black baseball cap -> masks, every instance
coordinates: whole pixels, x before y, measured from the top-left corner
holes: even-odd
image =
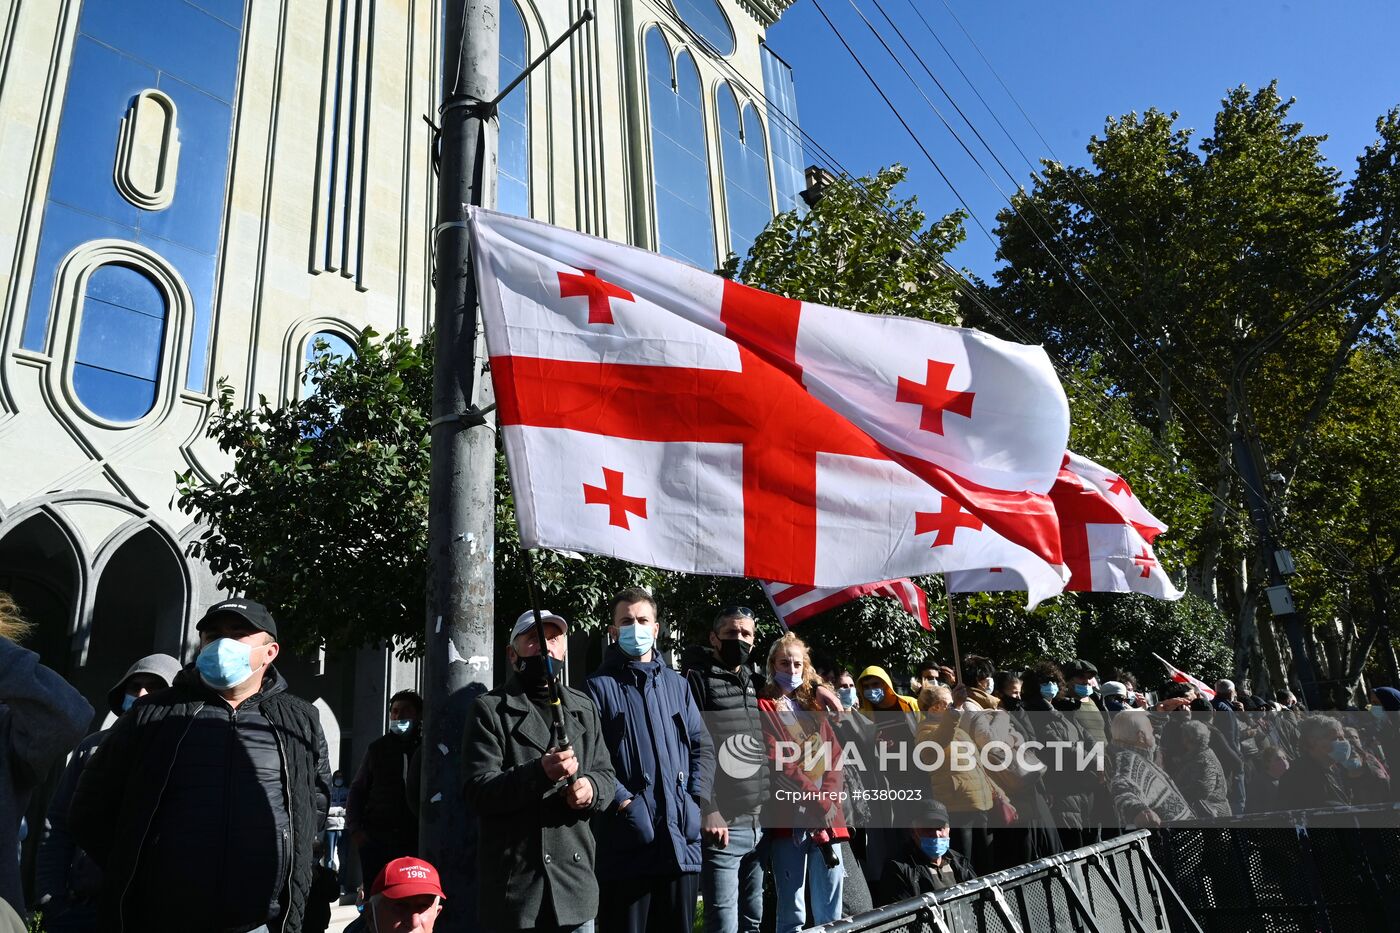
[[[209,608],[196,626],[197,630],[204,631],[216,616],[230,614],[240,617],[257,629],[271,635],[275,640],[278,636],[277,625],[268,609],[260,603],[247,599],[237,598],[220,602]]]
[[[940,802],[934,799],[926,799],[922,808],[918,815],[918,829],[935,829],[941,826],[950,825],[949,813],[945,806]]]
[[[1066,664],[1062,669],[1064,674],[1069,677],[1086,676],[1097,677],[1099,673],[1096,667],[1092,662],[1082,659],[1075,659]]]

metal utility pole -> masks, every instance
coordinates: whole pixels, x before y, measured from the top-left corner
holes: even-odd
[[[495,436],[487,414],[493,408],[491,382],[484,376],[485,352],[479,337],[476,285],[469,257],[467,205],[495,207],[497,125],[494,107],[481,103],[495,100],[499,65],[499,0],[446,0],[437,217],[433,240],[435,247],[434,385],[432,414],[427,609],[423,671],[425,711],[420,808],[420,853],[439,870],[449,905],[437,927],[449,933],[473,929],[476,923],[475,823],[469,819],[462,801],[460,755],[467,712],[477,697],[491,688],[494,651],[494,504]]]

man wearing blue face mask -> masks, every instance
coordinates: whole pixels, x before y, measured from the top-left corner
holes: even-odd
[[[592,825],[597,841],[597,870],[600,892],[599,933],[692,929],[702,866],[701,838],[702,818],[701,803],[712,804],[715,750],[687,681],[656,658],[655,643],[659,630],[656,602],[646,590],[634,587],[622,590],[612,599],[610,635],[617,641],[606,649],[602,665],[586,682],[587,691],[597,707],[617,780],[613,802]]]
[[[87,736],[73,752],[50,802],[45,829],[36,864],[36,902],[44,911],[45,929],[54,933],[83,933],[97,930],[96,897],[101,887],[101,871],[74,842],[68,827],[68,811],[78,780],[88,759],[110,732],[108,728]],[[168,688],[182,667],[177,659],[166,654],[153,654],[134,663],[107,694],[108,707],[113,717],[122,716],[140,697]]]
[[[418,820],[409,803],[419,795],[409,764],[421,743],[422,697],[412,690],[402,690],[390,697],[387,734],[371,743],[359,770],[351,783],[346,808],[346,829],[357,849],[363,878],[367,884],[393,859],[418,855]]]
[[[908,842],[903,851],[886,861],[880,878],[877,905],[887,905],[947,889],[976,877],[973,867],[965,857],[950,849],[951,834],[948,811],[941,803],[930,799],[924,805],[924,811],[908,833]]]
[[[325,741],[315,707],[287,692],[285,681],[272,665],[279,653],[276,623],[264,605],[245,599],[232,599],[214,605],[197,625],[201,648],[196,663],[179,672],[170,688],[137,700],[91,757],[78,783],[69,816],[74,837],[104,871],[98,926],[103,931],[238,933],[300,933],[314,873],[312,847],[326,820],[330,776]]]

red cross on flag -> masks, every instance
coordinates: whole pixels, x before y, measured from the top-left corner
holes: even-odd
[[[882,596],[898,600],[906,612],[913,616],[925,630],[933,631],[929,621],[927,594],[923,589],[907,578],[842,588],[824,588],[763,582],[762,588],[783,625],[790,628],[814,616],[867,595]]]
[[[646,251],[515,217],[475,209],[471,218],[473,255],[500,425],[524,545],[598,553],[668,569],[836,588],[924,573],[993,565],[1015,566],[1032,584],[1032,593],[1054,594],[1064,585],[1058,528],[1049,496],[1068,433],[1068,405],[1044,350],[919,320],[856,313],[767,294]]]
[[[1128,489],[1128,484],[1122,477],[1088,459],[1069,452],[1050,495],[1057,511],[1063,555],[1071,574],[1065,590],[1103,592],[1138,592],[1171,601],[1182,597],[1156,559],[1150,543],[1167,527],[1147,510],[1135,495],[1116,492],[1115,488]],[[947,582],[951,593],[1023,590],[1028,588],[1015,568],[1008,567],[997,570],[972,570],[948,574]]]

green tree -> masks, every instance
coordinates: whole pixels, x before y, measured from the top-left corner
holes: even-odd
[[[260,396],[254,408],[237,407],[233,388],[223,380],[207,433],[232,460],[231,471],[216,479],[201,478],[192,469],[177,477],[179,507],[202,520],[205,529],[190,551],[208,562],[223,587],[256,595],[287,622],[288,640],[297,649],[346,648],[392,639],[411,653],[424,610],[432,350],[400,331],[379,342],[368,328],[360,335],[351,360],[322,354],[309,364],[302,383],[316,390],[279,406]]]
[[[1355,629],[1355,613],[1329,614],[1358,583],[1345,568],[1347,541],[1316,536],[1325,515],[1307,510],[1309,483],[1338,479],[1328,458],[1315,456],[1324,439],[1349,432],[1356,410],[1337,402],[1364,346],[1393,353],[1392,317],[1400,284],[1392,241],[1400,195],[1394,167],[1400,160],[1400,119],[1393,110],[1378,121],[1376,142],[1367,147],[1349,184],[1321,155],[1320,140],[1290,118],[1291,105],[1272,84],[1255,92],[1239,87],[1226,94],[1209,135],[1193,147],[1193,132],[1177,126],[1176,115],[1154,110],[1113,119],[1088,144],[1089,165],[1077,167],[1048,162],[998,220],[1000,258],[995,297],[1018,324],[1073,369],[1091,372],[1128,409],[1160,456],[1140,450],[1132,462],[1171,492],[1158,498],[1177,532],[1163,542],[1190,563],[1189,588],[1228,614],[1238,638],[1235,668],[1279,679],[1286,656],[1262,611],[1264,574],[1243,514],[1243,493],[1231,449],[1239,432],[1257,436],[1269,471],[1282,477],[1271,518],[1283,538],[1329,572],[1328,582],[1310,578],[1301,588],[1319,619]],[[972,307],[970,322],[997,331],[1002,324]],[[1324,676],[1337,676],[1338,665],[1323,657]],[[1082,406],[1076,409],[1076,444],[1082,437]]]

